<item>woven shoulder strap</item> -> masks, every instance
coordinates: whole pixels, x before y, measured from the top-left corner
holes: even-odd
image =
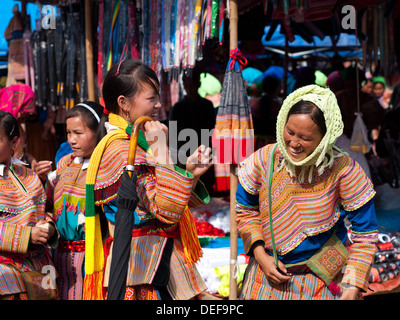
[[[271,240],[276,267],[278,268],[278,261],[276,249],[275,244],[273,229],[272,215],[271,206],[271,187],[274,168],[274,158],[275,150],[277,146],[277,144],[274,145],[276,146],[270,148],[269,151],[267,159],[267,164],[266,169],[267,167],[268,184],[268,202],[269,214],[270,230]]]

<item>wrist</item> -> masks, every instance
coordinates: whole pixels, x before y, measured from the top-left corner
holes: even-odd
[[[259,258],[264,257],[265,257],[265,255],[269,256],[268,255],[265,250],[263,243],[261,241],[257,241],[257,242],[253,244],[252,249],[253,254],[256,260],[258,261]]]
[[[348,283],[340,283],[340,287],[344,290],[351,289],[355,290],[359,290],[359,288],[352,284]]]

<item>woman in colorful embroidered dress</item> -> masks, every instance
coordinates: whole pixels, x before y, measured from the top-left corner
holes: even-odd
[[[16,147],[19,137],[18,123],[14,116],[4,111],[0,111],[0,239],[0,299],[28,299],[21,271],[41,271],[44,266],[53,266],[48,245],[56,241],[57,235],[54,224],[51,219],[45,212],[46,194],[39,177],[23,163],[12,156]]]
[[[246,252],[252,256],[246,272],[241,299],[355,299],[368,288],[368,278],[375,251],[375,243],[377,239],[377,224],[373,199],[375,190],[360,165],[333,144],[343,131],[343,125],[339,108],[334,94],[330,90],[313,85],[300,88],[288,96],[281,109],[277,121],[277,143],[266,146],[258,150],[240,165],[236,207],[239,232],[243,240]],[[348,248],[349,254],[345,268],[341,270],[329,284],[324,276],[318,276],[302,263],[310,260],[335,232],[339,243],[351,244]],[[268,191],[269,178],[267,161],[269,152],[275,148],[273,173],[271,185],[271,208],[272,228],[275,241],[271,238],[269,214]],[[329,262],[334,261],[336,257],[327,255],[321,265],[329,268]],[[272,255],[274,245],[276,248],[279,271]],[[345,216],[351,224],[349,232],[345,226]],[[288,264],[302,265],[302,268],[288,268]]]
[[[186,170],[181,170],[172,164],[167,146],[168,128],[156,120],[145,123],[139,134],[135,163],[135,171],[137,175],[137,191],[139,202],[134,212],[135,222],[133,230],[125,299],[192,299],[206,289],[205,285],[194,264],[202,256],[193,219],[187,206],[198,206],[209,201],[208,193],[198,178],[211,166],[210,149],[199,148],[190,158]],[[105,299],[100,286],[107,287],[111,262],[112,242],[114,231],[117,192],[127,161],[132,124],[141,116],[155,117],[160,106],[159,82],[155,72],[139,60],[126,60],[110,68],[103,85],[103,96],[106,108],[104,112],[109,113],[105,120],[105,127],[108,132],[96,148],[92,157],[98,159],[97,168],[95,163],[89,165],[87,182],[86,243],[84,299]],[[100,215],[93,210],[89,212],[89,201],[93,201],[98,209],[101,205],[108,220],[110,237],[105,246],[105,258],[101,244],[101,239],[105,235],[100,233]],[[193,158],[202,159],[197,165]],[[90,200],[93,192],[94,199]]]
[[[83,266],[85,246],[85,220],[84,216],[86,197],[86,174],[89,163],[90,157],[98,141],[98,128],[102,114],[103,107],[97,103],[89,101],[78,104],[66,113],[66,130],[68,142],[73,152],[60,159],[57,166],[55,179],[49,183],[47,188],[48,200],[48,210],[52,211],[60,237],[58,248],[54,252],[53,258],[58,274],[57,283],[61,300],[81,300],[83,284]]]

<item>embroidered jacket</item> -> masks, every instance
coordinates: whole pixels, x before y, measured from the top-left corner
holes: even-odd
[[[21,275],[14,269],[7,265],[11,264],[24,271],[41,270],[44,265],[52,265],[49,254],[49,248],[42,246],[34,246],[29,243],[31,230],[40,220],[52,221],[45,213],[46,194],[39,178],[31,169],[18,162],[12,161],[11,168],[2,166],[0,170],[0,284],[0,295],[4,295],[13,294],[26,291]]]
[[[274,157],[274,169],[271,190],[271,205],[275,243],[277,251],[284,263],[291,263],[307,259],[319,249],[332,233],[335,227],[338,226],[337,236],[344,242],[347,234],[343,219],[347,214],[352,224],[349,236],[353,243],[350,248],[350,254],[345,275],[342,281],[351,283],[364,290],[367,289],[369,272],[376,248],[375,243],[377,239],[377,223],[372,199],[375,194],[372,184],[356,161],[345,155],[335,158],[332,168],[325,170],[321,176],[314,175],[310,183],[298,183],[295,178],[291,178],[284,167],[278,170],[280,153],[277,147]],[[250,251],[251,246],[257,241],[261,240],[268,251],[272,252],[272,246],[269,228],[268,195],[266,170],[265,166],[270,144],[258,150],[240,165],[236,209],[237,213],[238,229],[243,240],[246,252]]]
[[[135,165],[137,169],[137,190],[139,202],[135,212],[135,224],[131,246],[130,268],[128,270],[127,285],[131,286],[143,284],[151,284],[159,267],[163,252],[169,238],[173,238],[173,246],[170,264],[170,275],[167,288],[173,299],[189,299],[206,289],[205,285],[195,266],[190,266],[185,263],[181,240],[179,239],[178,224],[181,219],[187,204],[191,207],[202,205],[210,200],[200,181],[194,193],[192,190],[192,179],[183,172],[178,172],[161,165],[156,165],[153,158],[138,146],[136,152]],[[121,176],[127,163],[129,140],[116,140],[111,143],[104,152],[97,176],[95,187],[95,197],[96,205],[102,205],[109,223],[110,236],[113,236],[114,222],[114,217],[116,210],[116,197]],[[110,254],[106,261],[104,285],[108,287],[108,276],[111,263],[112,248],[109,249]]]
[[[56,222],[57,228],[60,233],[60,240],[67,241],[78,241],[84,239],[84,233],[81,225],[85,222],[84,217],[86,198],[86,170],[89,160],[76,157],[71,153],[61,158],[57,165],[56,176],[54,180],[47,185],[48,203],[49,208],[52,204],[53,218]]]

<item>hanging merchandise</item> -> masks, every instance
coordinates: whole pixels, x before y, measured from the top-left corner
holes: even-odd
[[[164,0],[162,10],[161,41],[162,63],[162,68],[166,71],[170,71],[171,59],[170,39],[171,29],[171,9],[173,4],[173,0]]]
[[[65,70],[65,63],[66,49],[65,36],[66,26],[65,21],[62,17],[61,9],[56,17],[56,27],[54,31],[55,35],[54,36],[55,62],[56,69],[57,85],[57,91],[56,91],[58,102],[59,100],[59,105],[64,106],[65,104],[64,90],[65,76],[66,75]]]
[[[53,30],[49,30],[47,34],[47,39],[48,67],[48,75],[49,83],[48,81],[49,89],[49,103],[51,107],[55,108],[55,107],[57,103],[57,88],[56,81],[55,60],[54,35],[54,31]]]
[[[97,78],[98,82],[97,86],[98,92],[98,96],[101,96],[101,88],[103,81],[103,71],[102,73],[103,67],[103,39],[104,17],[104,6],[105,8],[104,0],[99,0],[98,11],[98,32],[97,53],[98,57],[97,68]]]
[[[86,60],[85,31],[85,20],[80,17],[85,16],[84,7],[84,0],[75,0],[67,3],[61,2],[56,5],[55,24],[55,28],[44,28],[41,26],[40,19],[37,19],[37,28],[31,33],[30,42],[27,49],[32,52],[31,56],[34,79],[31,83],[37,98],[37,107],[45,110],[50,107],[55,112],[59,107],[69,109],[73,107],[77,101],[88,100],[88,83]],[[38,10],[42,11],[40,5]]]
[[[128,50],[128,57],[140,59],[154,70],[161,80],[162,71],[167,72],[168,82],[173,79],[177,79],[182,70],[194,68],[197,60],[202,60],[202,47],[207,40],[223,43],[223,26],[226,4],[224,0],[139,0],[135,1],[127,0],[98,0],[98,29],[98,84],[100,88],[106,73],[114,62],[119,61],[124,45],[127,44]]]
[[[197,42],[199,30],[201,11],[201,0],[192,0],[189,12],[189,30],[190,36],[188,42],[189,49],[188,50],[188,67],[194,67],[197,55]]]
[[[108,47],[109,51],[107,57],[107,72],[111,67],[116,61],[115,60],[118,55],[117,50],[118,41],[114,41],[118,34],[118,29],[119,23],[118,16],[119,18],[120,1],[118,0],[114,3],[111,4],[113,5],[111,24],[111,30],[109,34],[109,45]]]
[[[88,98],[89,79],[87,61],[88,53],[85,24],[88,19],[83,19],[87,14],[91,15],[94,34],[91,40],[95,56],[93,69],[97,75],[90,76],[97,79],[97,95],[101,100],[101,88],[106,74],[112,65],[125,58],[140,59],[154,70],[161,81],[165,76],[168,83],[178,80],[181,72],[190,71],[203,56],[202,50],[206,41],[217,43],[223,43],[223,27],[225,16],[226,0],[100,0],[91,2],[90,12],[85,13],[85,0],[55,1],[55,28],[43,28],[41,24],[42,16],[36,19],[37,25],[25,42],[25,64],[27,68],[24,76],[27,84],[31,85],[37,98],[37,107],[46,110],[51,107],[54,111],[61,107],[69,110],[77,103]]]
[[[34,88],[34,72],[33,59],[32,48],[30,44],[30,39],[33,33],[29,30],[25,30],[23,35],[24,45],[24,53],[25,75],[25,84],[31,87],[32,88]]]
[[[372,145],[369,141],[368,136],[368,132],[366,127],[362,119],[362,113],[358,112],[356,114],[356,119],[354,123],[352,137],[351,135],[350,146],[350,150],[366,154],[370,150]]]
[[[218,25],[217,18],[219,13],[218,11],[219,7],[219,3],[218,0],[212,0],[211,8],[210,23],[211,32],[210,37],[212,38],[216,38],[218,33]]]
[[[225,13],[226,7],[225,2],[224,0],[220,0],[219,5],[219,35],[218,39],[220,44],[222,44],[223,39],[224,35],[224,29]]]
[[[136,13],[137,15],[136,5],[134,1],[132,1],[128,3],[128,33],[127,35],[129,39],[129,46],[131,57],[132,59],[136,59],[139,58],[139,50],[138,35],[138,31]]]

